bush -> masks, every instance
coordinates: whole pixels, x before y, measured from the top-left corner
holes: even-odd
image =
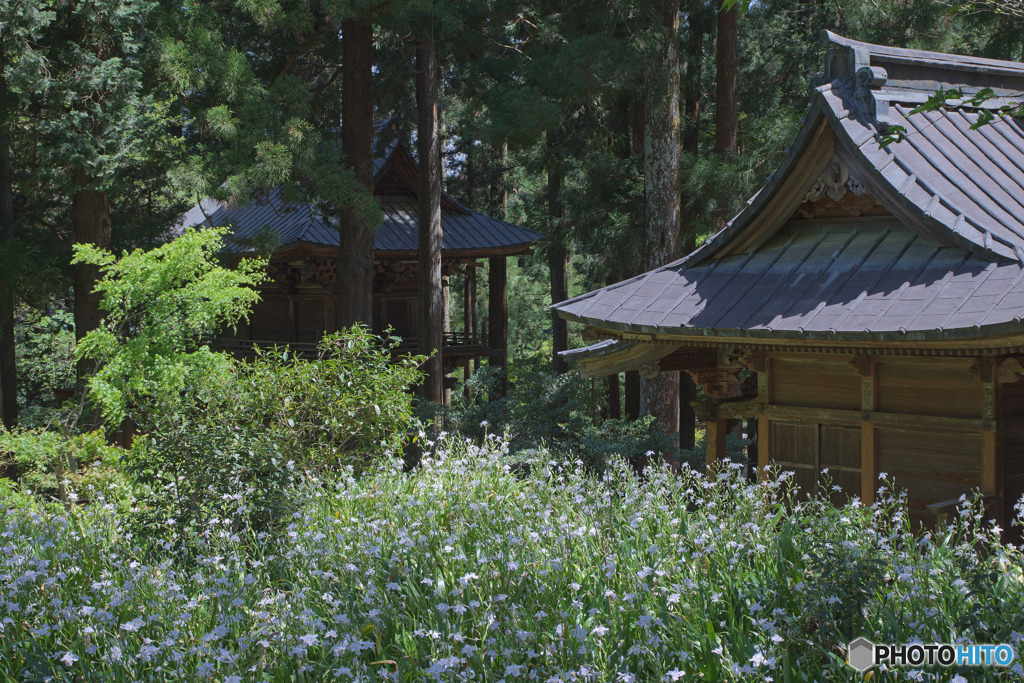
[[[68,437],[61,432],[41,429],[11,431],[0,431],[0,467],[10,479],[6,489],[8,494],[13,496],[19,488],[51,501],[72,502],[77,501],[88,502],[101,491],[108,501],[126,509],[133,493],[122,462],[123,449],[108,444],[102,432],[89,432]]]
[[[356,326],[343,332],[326,335],[320,343],[317,359],[303,359],[284,350],[261,354],[240,368],[240,412],[259,416],[279,449],[292,455],[301,469],[319,472],[342,465],[362,469],[373,462],[401,453],[409,432],[414,428],[412,387],[421,381],[423,375],[418,369],[424,358],[416,356],[393,357],[392,352],[400,341],[394,338],[380,339],[363,326]]]
[[[203,387],[201,400],[177,401],[176,410],[143,416],[148,432],[147,446],[132,458],[131,469],[148,492],[141,501],[148,529],[189,544],[214,519],[230,519],[235,531],[248,527],[264,531],[284,525],[292,512],[291,489],[309,473],[324,475],[354,469],[358,471],[400,452],[413,424],[410,385],[419,381],[419,357],[392,360],[390,348],[362,327],[324,337],[317,360],[299,359],[285,349],[261,354],[249,362],[226,359],[232,372],[220,376],[215,386]]]
[[[560,456],[579,458],[593,471],[602,471],[612,456],[622,457],[634,463],[652,453],[676,455],[672,449],[670,436],[657,428],[650,417],[635,421],[601,418],[597,413],[590,380],[584,379],[576,372],[555,374],[535,364],[513,378],[510,397],[488,402],[485,397],[494,395],[500,373],[498,368],[484,367],[471,378],[469,400],[460,392],[453,391],[453,406],[444,413],[445,424],[454,431],[480,440],[488,433],[504,434],[513,452],[534,450],[543,447]]]
[[[317,361],[298,360],[286,351],[262,355],[248,363],[211,350],[202,340],[246,316],[258,296],[255,287],[263,278],[264,262],[244,260],[233,270],[216,262],[225,230],[188,231],[172,242],[147,252],[137,250],[119,258],[93,247],[78,248],[76,260],[100,266],[102,276],[97,285],[107,318],[81,341],[77,354],[97,365],[88,382],[90,400],[100,407],[110,428],[129,415],[147,437],[127,460],[138,487],[138,521],[145,531],[190,547],[213,520],[228,519],[234,531],[246,528],[265,530],[279,527],[291,512],[290,490],[308,470],[321,473],[348,465],[362,467],[382,455],[399,451],[411,423],[411,400],[407,390],[418,378],[418,358],[391,360],[391,348],[360,327],[323,339]]]

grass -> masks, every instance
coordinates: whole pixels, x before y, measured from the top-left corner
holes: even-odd
[[[0,541],[0,674],[11,680],[132,680],[289,681],[338,680],[461,681],[842,681],[863,679],[845,664],[845,643],[862,635],[876,642],[1022,642],[1024,629],[1024,562],[1018,549],[998,544],[977,507],[965,501],[961,516],[943,534],[914,534],[902,500],[885,481],[874,506],[796,500],[784,479],[750,486],[731,469],[711,480],[690,471],[679,477],[656,470],[640,481],[620,462],[599,480],[572,463],[547,462],[542,454],[513,475],[502,442],[492,439],[482,446],[448,438],[411,474],[390,466],[363,477],[311,483],[296,493],[299,512],[274,535],[237,533],[236,520],[218,520],[206,530],[199,555],[186,559],[152,539],[132,537],[130,518],[100,503],[56,511],[38,506],[7,510]],[[1024,670],[1016,661],[1010,670],[871,671],[870,680],[1020,680]]]

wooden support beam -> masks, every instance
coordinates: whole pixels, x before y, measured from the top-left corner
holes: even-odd
[[[289,321],[289,341],[294,342],[298,342],[298,303],[294,298],[289,296],[288,299]]]
[[[706,425],[706,436],[705,440],[706,450],[706,463],[708,474],[712,474],[717,465],[726,458],[726,450],[727,420],[719,416],[707,420]]]
[[[766,416],[770,419],[796,422],[841,424],[856,426],[866,422],[877,427],[885,427],[915,429],[933,429],[943,431],[977,432],[996,426],[994,421],[979,419],[855,410],[796,406],[766,405],[756,400],[723,403],[718,406],[718,416],[729,419]]]
[[[866,506],[874,503],[876,476],[877,428],[868,418],[861,421],[861,499]],[[853,364],[861,378],[861,407],[866,416],[875,413],[878,405],[877,386],[877,368],[874,360],[863,356],[858,356]]]
[[[982,416],[986,426],[981,435],[981,490],[983,495],[992,496],[990,512],[995,520],[1004,530],[1008,528],[1008,520],[1005,515],[1004,494],[1003,431],[998,429],[997,417],[1001,412],[1002,385],[1006,382],[1000,382],[1000,375],[1004,368],[991,359],[981,358],[978,362],[983,365],[979,374],[982,385]]]
[[[508,340],[507,327],[507,270],[506,257],[502,256],[489,257],[489,343],[492,354],[490,363],[500,366],[502,375],[499,391],[501,396],[507,396],[508,391],[507,374],[507,345]]]
[[[767,415],[760,415],[757,421],[758,428],[757,443],[758,467],[758,481],[765,481],[767,477],[767,469],[771,461],[771,421]],[[771,404],[771,358],[763,359],[763,369],[758,372],[758,393],[757,400],[762,406]]]

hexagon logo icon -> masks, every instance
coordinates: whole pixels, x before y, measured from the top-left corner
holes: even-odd
[[[848,664],[859,672],[863,672],[875,665],[874,644],[863,637],[860,637],[848,644]]]

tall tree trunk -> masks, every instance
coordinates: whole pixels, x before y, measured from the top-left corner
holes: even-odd
[[[727,11],[719,10],[717,25],[716,82],[716,131],[715,150],[717,154],[725,156],[735,153],[738,145],[737,74],[738,9],[734,6]]]
[[[703,69],[703,42],[708,29],[704,20],[705,9],[703,0],[696,2],[690,0],[689,27],[686,45],[685,79],[683,85],[684,94],[683,127],[683,149],[690,154],[697,154],[699,142],[699,120],[701,109],[701,81]]]
[[[15,338],[14,333],[14,284],[12,274],[4,273],[0,275],[0,412],[4,426],[11,430],[17,423],[18,415]],[[13,180],[10,149],[11,115],[7,82],[5,76],[6,56],[0,43],[0,245],[7,247],[14,237]]]
[[[424,398],[438,404],[443,403],[443,379],[441,354],[443,321],[443,303],[441,261],[441,243],[442,237],[440,203],[441,181],[437,89],[437,66],[432,28],[428,27],[421,33],[416,46],[416,95],[418,115],[417,143],[419,162],[419,304],[418,328],[419,353],[431,356],[425,365]]]
[[[78,188],[72,196],[71,219],[75,242],[79,244],[89,244],[108,250],[111,244],[111,221],[108,195],[104,191],[88,188],[92,180],[83,168],[73,171],[73,179]],[[99,327],[102,317],[100,306],[101,296],[93,289],[99,277],[99,266],[80,263],[74,266],[74,316],[76,341],[81,339],[90,331]],[[80,378],[91,370],[91,364],[84,360],[79,362],[77,369]]]
[[[648,74],[645,134],[645,190],[646,208],[643,257],[643,270],[651,270],[679,258],[680,249],[680,182],[679,58],[678,47],[679,19],[679,0],[666,0],[658,4],[658,27],[662,56],[661,62]],[[672,435],[679,432],[679,378],[677,372],[660,372],[651,379],[641,377],[641,413],[653,415],[659,428]]]
[[[373,133],[372,60],[373,25],[364,20],[352,19],[342,22],[342,148],[346,165],[353,170],[358,181],[372,197],[373,190],[373,162],[372,155]],[[338,291],[336,323],[339,328],[349,327],[358,323],[372,324],[372,291],[374,271],[373,240],[376,227],[361,219],[360,212],[350,204],[339,208],[340,230],[337,273]]]
[[[566,236],[562,225],[563,209],[561,198],[561,192],[564,170],[559,154],[560,137],[557,132],[548,131],[546,135],[546,143],[548,155],[547,180],[547,196],[550,225],[549,236],[549,262],[551,303],[555,304],[568,299],[567,274],[568,252],[566,246]],[[552,361],[553,371],[557,374],[564,374],[567,368],[565,359],[558,354],[568,349],[568,335],[567,322],[552,310],[552,338],[553,342]]]

